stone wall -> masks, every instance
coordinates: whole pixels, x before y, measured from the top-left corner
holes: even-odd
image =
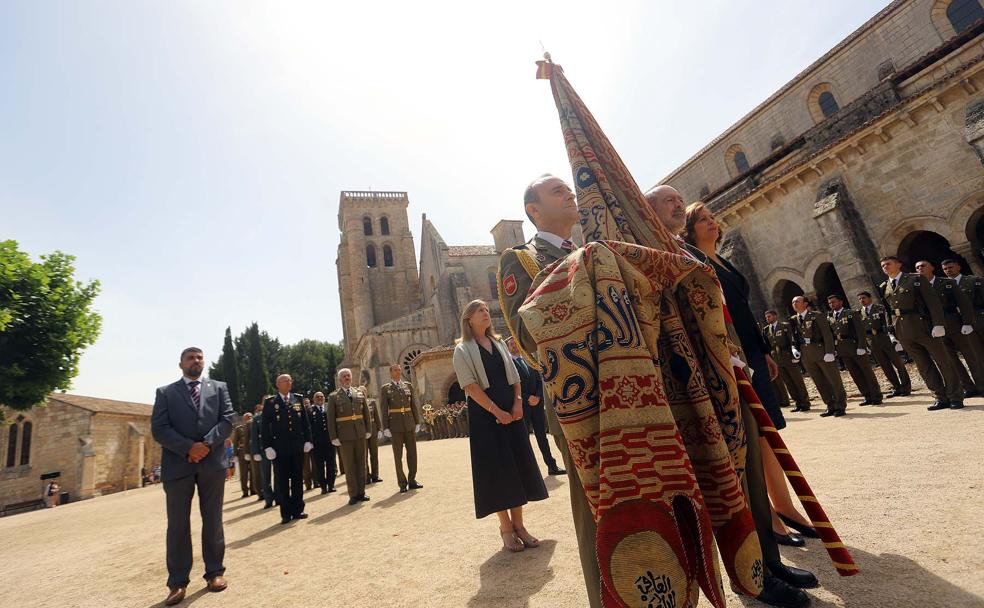
[[[95,471],[94,488],[97,495],[110,493],[140,486],[140,466],[150,469],[160,463],[161,449],[150,434],[150,417],[143,417],[101,413],[96,413],[92,420],[91,427],[92,444],[95,449]]]

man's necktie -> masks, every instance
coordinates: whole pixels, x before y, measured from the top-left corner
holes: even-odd
[[[189,383],[189,389],[190,387],[192,401],[195,406],[196,410],[200,410],[201,405],[200,400],[200,381],[193,381]]]
[[[568,252],[573,251],[574,247],[573,241],[569,240],[564,240],[562,244],[561,245],[561,249]]]
[[[898,281],[898,277],[892,279],[892,284],[891,282],[893,292],[896,290]]]

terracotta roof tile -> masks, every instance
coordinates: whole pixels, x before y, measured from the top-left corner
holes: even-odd
[[[47,398],[48,402],[58,402],[77,407],[96,413],[105,413],[144,416],[151,416],[152,406],[148,404],[129,402],[61,393],[52,393]]]

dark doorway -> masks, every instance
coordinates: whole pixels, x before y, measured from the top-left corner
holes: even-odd
[[[849,306],[849,300],[846,296],[840,279],[832,263],[828,262],[820,265],[814,276],[814,287],[816,294],[816,299],[813,303],[818,310],[828,310],[826,298],[830,295],[838,295],[845,301],[845,305]]]
[[[447,403],[453,403],[464,402],[466,399],[465,393],[456,380],[451,386],[448,391],[447,398]]]
[[[966,235],[974,253],[980,263],[984,265],[984,207],[982,207],[974,212],[968,222],[966,228]],[[964,268],[963,271],[969,273],[972,269]]]
[[[790,316],[794,314],[791,304],[793,297],[804,295],[804,291],[797,283],[787,280],[780,280],[773,289],[773,300],[777,311],[781,315],[786,315]]]
[[[921,260],[927,260],[934,265],[939,276],[943,276],[941,265],[942,260],[949,258],[957,260],[961,264],[962,272],[970,274],[971,270],[966,260],[951,249],[948,240],[937,233],[930,231],[915,231],[906,236],[899,245],[898,256],[903,262],[905,271],[914,271],[915,263]]]

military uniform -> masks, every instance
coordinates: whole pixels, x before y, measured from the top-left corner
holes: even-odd
[[[962,385],[965,391],[972,394],[984,392],[984,350],[979,337],[973,332],[965,335],[960,332],[963,326],[973,326],[975,314],[971,300],[954,279],[935,277],[932,283],[934,289],[940,299],[944,312],[944,325],[946,333],[942,339],[947,348],[952,364],[960,376]],[[973,378],[968,374],[967,370],[959,360],[958,353],[962,354]]]
[[[882,403],[883,395],[880,385],[872,369],[872,365],[867,352],[858,355],[858,351],[867,351],[868,347],[865,326],[859,313],[844,307],[837,311],[833,311],[829,314],[828,319],[835,341],[836,353],[841,359],[858,389],[865,398],[864,404],[877,405]]]
[[[532,355],[536,353],[536,343],[523,324],[518,312],[527,295],[534,276],[543,268],[566,256],[568,252],[538,235],[525,244],[505,251],[500,258],[497,276],[497,285],[501,308],[510,331],[519,344],[529,362],[535,360]],[[578,541],[578,548],[590,606],[594,608],[601,606],[600,573],[595,552],[596,540],[596,525],[575,467],[570,456],[568,446],[554,408],[552,400],[548,398],[545,403],[548,428],[562,457],[567,472],[575,531]]]
[[[330,394],[327,400],[328,431],[331,440],[338,440],[341,445],[337,446],[344,464],[347,488],[351,500],[365,496],[366,476],[366,441],[370,426],[370,419],[366,396],[357,388],[344,389],[339,388]]]
[[[846,409],[846,394],[836,362],[825,362],[824,357],[828,354],[835,354],[836,350],[835,340],[826,317],[822,314],[814,311],[807,311],[790,317],[790,325],[795,329],[798,349],[800,352],[803,365],[816,386],[827,408],[827,413],[843,413]]]
[[[381,386],[379,407],[381,412],[382,428],[390,432],[398,484],[401,490],[418,485],[416,481],[417,466],[416,427],[420,422],[420,416],[414,404],[413,388],[410,383],[402,381],[391,382]],[[403,454],[406,447],[408,475],[403,472]]]
[[[305,444],[311,442],[310,422],[302,404],[303,396],[292,393],[285,398],[279,394],[269,398],[264,402],[262,439],[264,448],[273,448],[276,454],[272,464],[276,473],[274,487],[282,519],[287,521],[304,513],[303,486],[303,465]]]
[[[795,333],[789,322],[781,321],[776,322],[763,328],[763,336],[770,347],[771,356],[779,368],[779,373],[774,381],[774,385],[784,408],[791,405],[790,399],[796,403],[795,411],[808,411],[811,407],[809,396],[798,361],[794,357],[792,351],[795,346]]]
[[[265,508],[271,508],[275,500],[275,494],[272,487],[272,463],[265,455],[262,438],[262,412],[253,416],[250,433],[251,437],[250,448],[253,454],[255,470],[254,479],[258,480],[258,493],[265,503]]]
[[[367,441],[367,480],[370,484],[382,481],[379,477],[379,435],[382,430],[382,426],[377,408],[376,401],[367,397],[367,405],[370,415],[370,426],[368,430],[370,435]],[[359,388],[364,394],[368,396],[368,390],[364,385]]]
[[[877,303],[873,303],[866,307],[862,307],[859,311],[866,330],[869,349],[888,380],[893,387],[896,395],[906,395],[911,393],[911,380],[906,368],[889,335],[889,316],[884,306]]]
[[[252,475],[252,456],[250,448],[250,428],[251,422],[247,423],[244,422],[234,428],[232,437],[234,452],[238,461],[238,468],[243,499],[256,492],[256,483]]]
[[[894,316],[894,334],[914,361],[929,390],[933,392],[939,404],[952,403],[962,403],[963,397],[959,375],[954,366],[943,341],[931,336],[931,327],[944,326],[943,308],[939,298],[930,283],[918,274],[900,273],[895,281],[889,280],[878,286],[885,297]]]
[[[973,326],[975,331],[973,335],[977,335],[978,340],[984,343],[984,279],[971,275],[960,275],[954,278],[961,290],[967,298],[973,311]]]
[[[303,459],[303,481],[305,490],[308,491],[312,489],[313,485],[313,480],[312,452],[305,452]],[[310,421],[310,407],[306,407],[305,411]]]
[[[335,465],[335,447],[330,441],[327,411],[325,403],[321,405],[313,404],[309,412],[311,423],[313,450],[311,451],[313,466],[313,474],[315,483],[320,487],[323,493],[334,491],[336,478]]]

